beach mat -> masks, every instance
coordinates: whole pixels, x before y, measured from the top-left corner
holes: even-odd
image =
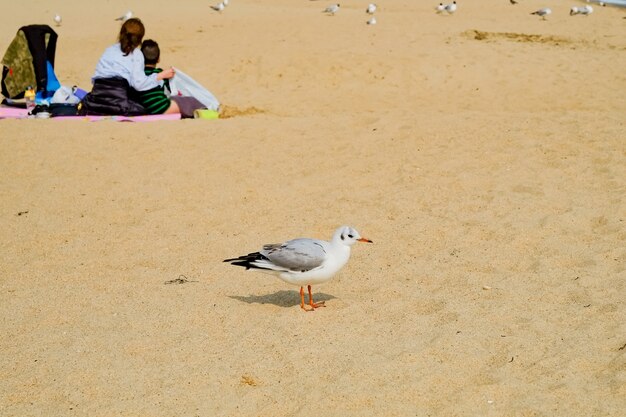
[[[113,116],[97,116],[93,115],[85,116],[58,116],[51,119],[56,120],[82,120],[95,121],[110,120],[124,122],[146,122],[168,120],[181,120],[181,114],[160,114],[158,115],[128,116],[115,115]],[[28,113],[26,109],[22,109],[11,107],[0,107],[0,119],[19,119],[28,118]]]

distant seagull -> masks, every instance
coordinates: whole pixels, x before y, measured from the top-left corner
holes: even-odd
[[[570,16],[577,15],[575,14],[579,14],[579,8],[575,6],[572,6],[570,10]]]
[[[457,9],[457,5],[456,1],[452,1],[454,2],[450,4],[445,5],[445,9],[449,14],[453,14]]]
[[[536,15],[541,16],[544,21],[545,19],[545,17],[550,14],[552,13],[551,9],[546,7],[547,8],[543,8],[531,13],[531,15]]]
[[[61,26],[62,21],[62,17],[58,14],[55,14],[54,18],[53,19],[56,25],[57,26]]]
[[[337,3],[327,7],[323,12],[332,15],[334,15],[338,12],[340,8],[340,4]]]
[[[436,12],[438,13],[442,13],[446,8],[446,7],[443,3],[439,3],[439,4],[436,8]]]
[[[512,5],[518,4],[518,1],[516,0],[509,0]]]
[[[373,17],[369,19],[366,23],[368,25],[375,25],[377,22],[375,17]]]
[[[125,14],[115,19],[115,20],[124,22],[125,21],[133,17],[133,12],[129,10],[125,13]]]
[[[226,6],[224,2],[220,2],[220,3],[214,6],[214,5],[209,6],[214,10],[220,12],[221,12],[225,9],[225,5]]]
[[[229,0],[224,0],[221,2],[225,5],[223,6],[228,6],[229,4]]]
[[[376,4],[372,3],[370,4],[369,4],[366,10],[366,13],[369,14],[374,14],[374,13],[377,9],[377,8]]]
[[[578,12],[579,14],[587,16],[594,12],[592,6],[588,5],[584,5],[586,6],[580,8]]]
[[[350,258],[351,246],[358,242],[372,243],[372,241],[361,236],[353,227],[343,226],[336,230],[330,242],[316,239],[304,238],[299,238],[276,244],[264,244],[262,250],[237,257],[223,260],[233,265],[271,274],[276,276],[285,282],[300,287],[300,307],[304,310],[311,311],[318,307],[324,306],[324,302],[314,303],[310,286],[326,282],[344,267]],[[308,287],[310,309],[305,308],[304,297],[304,286]]]

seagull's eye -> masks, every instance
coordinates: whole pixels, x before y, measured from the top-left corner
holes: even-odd
[[[354,236],[351,234],[348,235],[349,238],[353,238]]]

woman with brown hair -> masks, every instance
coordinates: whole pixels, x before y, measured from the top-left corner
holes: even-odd
[[[145,32],[144,24],[137,18],[131,18],[124,22],[120,31],[117,43],[107,48],[101,57],[97,65],[92,80],[94,87],[84,102],[87,114],[120,114],[129,115],[145,113],[142,107],[132,97],[134,91],[145,91],[162,85],[163,80],[172,78],[175,74],[174,68],[166,69],[159,73],[147,76],[144,72],[144,56],[140,49]],[[179,107],[175,101],[170,101],[170,106],[164,113],[180,113]]]

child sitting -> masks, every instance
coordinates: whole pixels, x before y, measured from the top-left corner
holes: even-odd
[[[169,80],[164,80],[163,86],[158,86],[148,90],[139,92],[139,100],[149,114],[163,114],[170,106],[170,99],[165,93],[164,89],[167,88],[169,93]],[[156,41],[149,39],[144,41],[141,46],[141,51],[144,56],[144,71],[147,76],[157,73],[161,73],[163,69],[156,67],[160,60],[160,49]]]
[[[161,114],[165,112],[172,112],[167,109],[175,108],[176,112],[180,112],[182,118],[194,118],[194,110],[207,108],[203,104],[193,97],[189,96],[170,96],[171,91],[168,79],[164,79],[163,86],[156,87],[146,91],[139,92],[139,100],[149,114]],[[147,76],[164,71],[156,66],[159,62],[160,58],[160,50],[156,41],[148,39],[142,42],[141,50],[144,56],[144,71]],[[166,88],[169,90],[167,96],[164,90]]]

